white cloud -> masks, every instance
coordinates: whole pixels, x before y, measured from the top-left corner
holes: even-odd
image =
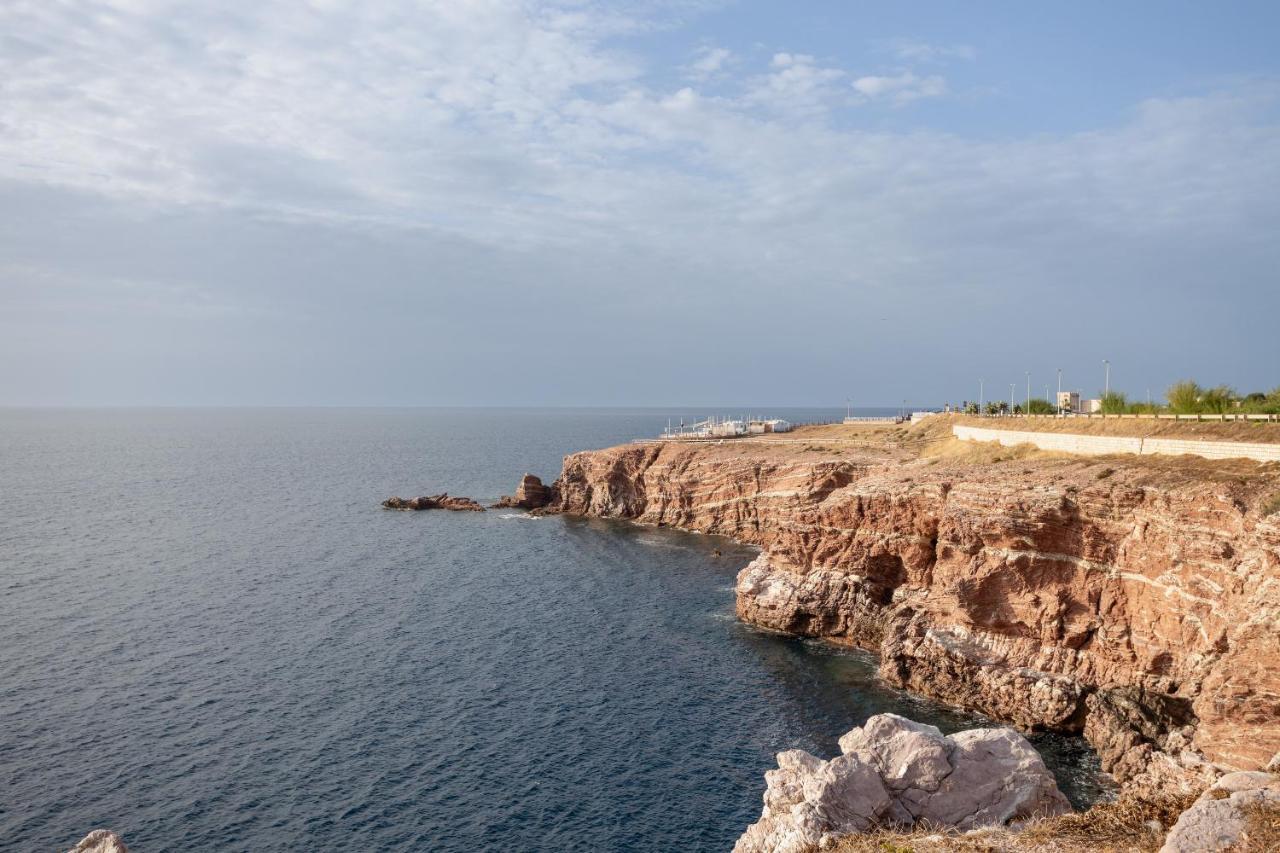
[[[977,55],[977,50],[972,46],[963,44],[937,45],[915,40],[899,39],[891,42],[888,47],[891,53],[898,59],[905,62],[920,63],[939,63],[955,60],[973,61]]]
[[[536,270],[540,289],[573,288],[617,314],[674,299],[685,308],[767,304],[760,323],[785,310],[786,288],[821,298],[794,304],[832,306],[821,318],[795,317],[797,327],[858,313],[860,300],[914,292],[965,292],[963,304],[983,308],[985,292],[1021,293],[1027,287],[1159,287],[1167,291],[1201,286],[1219,257],[1246,281],[1280,265],[1272,235],[1280,218],[1280,134],[1273,83],[1239,81],[1212,95],[1154,100],[1136,107],[1127,121],[1082,132],[993,139],[917,126],[912,132],[871,131],[859,122],[876,108],[945,94],[946,79],[912,70],[858,77],[806,53],[778,53],[751,74],[712,49],[698,57],[723,75],[714,89],[692,80],[654,85],[644,61],[603,35],[645,28],[585,2],[547,5],[501,0],[301,4],[270,0],[203,13],[184,3],[139,0],[135,5],[10,3],[0,8],[0,178],[30,199],[72,190],[111,199],[118,210],[198,211],[225,226],[228,255],[256,251],[241,223],[263,220],[324,226],[326,244],[343,232],[380,241],[374,253],[430,246],[394,272],[406,281],[420,269],[497,270],[463,279],[485,298],[449,297],[473,313],[516,297],[525,270]],[[51,236],[44,256],[29,256],[0,286],[55,289],[64,276],[29,271],[71,263]],[[442,336],[475,318],[425,298],[411,307],[434,318]],[[220,311],[259,298],[233,281],[201,280],[201,287],[218,291]],[[333,300],[347,316],[358,285],[337,281]],[[306,290],[315,272],[292,282],[253,278],[256,287]],[[118,280],[157,281],[172,277],[120,269]],[[0,310],[0,323],[15,328],[26,314]],[[154,297],[186,301],[185,290]]]
[[[708,46],[699,49],[696,53],[695,58],[688,67],[689,75],[696,79],[703,79],[715,76],[724,71],[733,58],[733,52],[725,48]]]
[[[813,56],[781,52],[773,55],[770,62],[771,71],[750,81],[745,97],[746,102],[767,107],[788,114],[806,113],[813,114],[823,112],[839,100],[840,93],[837,84],[848,75],[841,69],[821,66]]]
[[[891,76],[865,76],[855,79],[852,83],[853,88],[862,95],[870,99],[887,97],[897,103],[904,103],[922,98],[944,96],[948,90],[945,79],[939,75],[918,76],[909,70],[899,74]]]

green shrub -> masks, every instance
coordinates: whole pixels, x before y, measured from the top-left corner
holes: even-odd
[[[1115,391],[1110,391],[1102,397],[1102,413],[1107,414],[1123,414],[1128,412],[1128,402],[1125,394]]]
[[[1201,387],[1193,380],[1182,380],[1169,387],[1166,393],[1166,399],[1172,412],[1178,414],[1192,414],[1200,411],[1200,399],[1202,392]]]

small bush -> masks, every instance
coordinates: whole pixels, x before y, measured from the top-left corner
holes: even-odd
[[[1096,474],[1096,479],[1101,480],[1106,479],[1110,477],[1115,473],[1115,469],[1109,468],[1105,468]]]
[[[1262,507],[1262,515],[1265,517],[1280,513],[1280,492],[1270,498]]]

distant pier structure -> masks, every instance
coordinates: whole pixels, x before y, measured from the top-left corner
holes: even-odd
[[[783,419],[775,418],[724,418],[712,416],[704,420],[687,425],[682,422],[674,426],[669,422],[667,428],[659,437],[665,440],[698,440],[732,438],[761,434],[790,432],[793,424]]]

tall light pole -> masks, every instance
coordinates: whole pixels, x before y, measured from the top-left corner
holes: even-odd
[[[1109,360],[1104,360],[1103,362],[1104,366],[1104,400],[1109,394],[1109,384],[1110,364]]]
[[[1011,383],[1011,388],[1009,404],[1009,415],[1012,416],[1015,403],[1015,395],[1016,383]]]
[[[1056,403],[1056,410],[1058,415],[1061,416],[1062,412],[1061,400],[1062,382],[1062,369],[1058,367],[1057,372],[1058,387],[1057,389],[1058,395]]]
[[[980,416],[984,414],[984,405],[985,401],[984,396],[984,380],[980,378],[980,391],[979,414]]]

